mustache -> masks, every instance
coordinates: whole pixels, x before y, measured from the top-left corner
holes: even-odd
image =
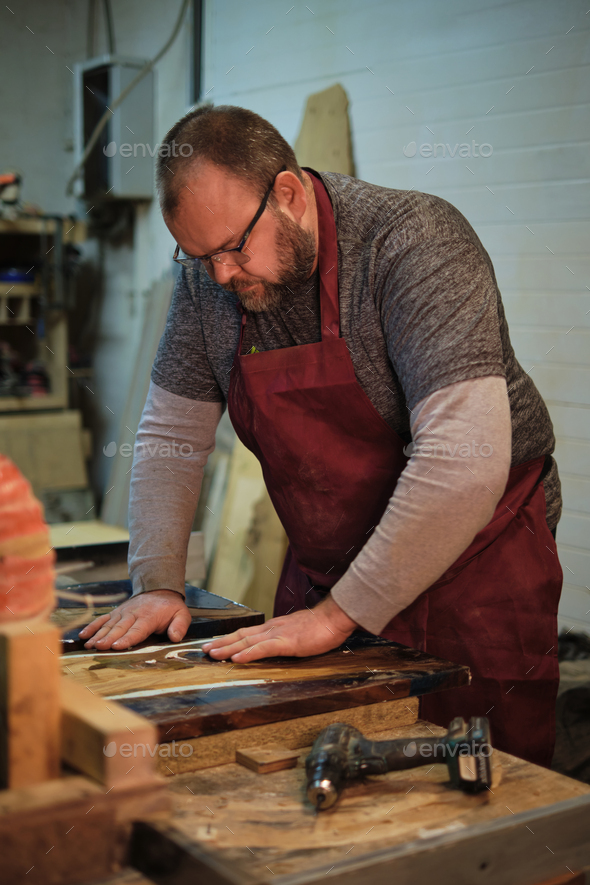
[[[233,294],[238,294],[243,291],[247,290],[254,285],[262,283],[264,285],[265,282],[259,278],[252,278],[251,282],[246,283],[242,281],[232,278],[222,287]]]

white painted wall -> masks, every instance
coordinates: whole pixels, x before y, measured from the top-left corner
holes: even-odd
[[[292,144],[296,137],[307,95],[340,81],[349,95],[357,177],[386,186],[416,189],[438,194],[456,205],[470,220],[494,260],[517,354],[547,400],[558,435],[557,457],[563,482],[565,509],[557,534],[566,579],[561,611],[563,623],[590,626],[590,264],[589,260],[590,158],[590,14],[581,0],[556,3],[551,0],[467,0],[395,2],[388,0],[316,0],[310,3],[269,0],[246,4],[233,0],[207,0],[204,89],[216,104],[229,103],[249,107],[272,121]],[[488,157],[451,157],[421,158],[420,144],[455,143],[490,143],[494,153]],[[408,158],[402,151],[416,141],[417,155]]]
[[[78,59],[85,43],[80,44],[80,34],[85,34],[85,20],[86,4],[68,0],[53,0],[49,3],[38,0],[17,0],[0,9],[0,169],[16,167],[24,174],[23,199],[40,205],[45,212],[63,213],[76,211],[75,201],[65,196],[65,185],[72,168],[71,157],[71,112],[72,74],[65,66]]]

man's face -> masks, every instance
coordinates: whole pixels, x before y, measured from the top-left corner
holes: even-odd
[[[254,227],[243,250],[250,260],[244,265],[225,265],[212,260],[211,277],[225,289],[237,295],[247,311],[262,311],[279,306],[296,289],[302,286],[310,276],[315,266],[316,247],[314,234],[295,220],[301,214],[291,208],[297,204],[284,197],[289,188],[280,188],[280,175],[274,193],[278,200],[278,208],[269,203]],[[237,246],[260,205],[260,197],[245,183],[212,164],[202,164],[198,172],[189,181],[175,215],[164,220],[183,253],[189,256],[207,255]],[[285,173],[289,182],[295,177]]]

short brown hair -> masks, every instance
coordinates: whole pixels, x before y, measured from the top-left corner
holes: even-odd
[[[169,130],[159,150],[156,168],[156,181],[162,213],[169,216],[176,211],[188,175],[201,159],[227,168],[231,173],[252,185],[261,198],[283,165],[303,182],[303,176],[293,150],[276,128],[263,118],[251,111],[237,106],[214,106],[208,105],[190,111]]]

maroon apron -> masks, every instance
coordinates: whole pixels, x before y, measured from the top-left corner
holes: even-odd
[[[246,315],[244,311],[228,396],[229,414],[239,439],[259,458],[269,494],[290,541],[277,591],[274,616],[316,604],[346,571],[383,515],[406,461],[401,437],[381,417],[357,381],[345,340],[340,337],[336,228],[330,200],[321,181],[312,175],[318,213],[321,326],[321,342],[246,355],[241,354]],[[445,574],[385,627],[382,636],[471,667],[472,685],[431,695],[422,700],[421,716],[444,727],[456,716],[488,715],[495,746],[540,764],[550,764],[554,739],[554,712],[558,681],[557,648],[557,612],[562,576],[554,541],[546,522],[542,475],[543,457],[512,468],[504,494],[490,522]]]

